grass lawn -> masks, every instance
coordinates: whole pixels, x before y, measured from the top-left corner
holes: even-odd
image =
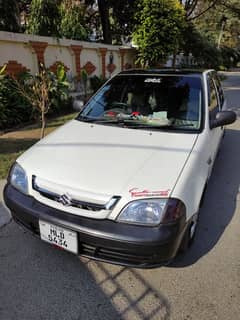
[[[11,166],[19,155],[22,153],[39,140],[40,132],[40,128],[36,125],[31,125],[18,130],[7,133],[0,136],[0,179],[5,179]],[[45,135],[46,135],[54,130],[59,126],[72,119],[77,115],[77,113],[73,113],[67,115],[58,117],[49,121],[45,131]]]

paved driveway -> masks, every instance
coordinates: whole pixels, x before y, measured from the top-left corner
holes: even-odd
[[[194,245],[185,256],[181,256],[169,266],[150,270],[141,270],[122,267],[81,259],[66,252],[57,250],[33,237],[20,229],[13,221],[0,230],[0,319],[7,320],[19,320],[62,319],[66,320],[125,319],[141,319],[208,320],[216,319],[220,320],[239,319],[240,307],[240,201],[239,193],[240,175],[240,150],[239,146],[240,136],[240,120],[228,128],[209,184],[204,205],[201,211],[199,227]],[[231,88],[235,86],[240,86],[239,73],[226,82],[228,89],[227,96],[234,99],[230,102],[235,109],[240,105],[240,91]]]

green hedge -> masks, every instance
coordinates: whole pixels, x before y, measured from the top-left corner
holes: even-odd
[[[34,116],[32,107],[25,99],[16,92],[13,81],[10,77],[6,76],[0,80],[0,130],[4,130],[32,120]]]
[[[35,121],[38,120],[39,115],[35,109],[31,105],[27,100],[18,93],[14,84],[14,80],[9,76],[5,75],[5,76],[0,77],[0,131],[4,131],[31,121]],[[71,111],[72,106],[70,98],[66,100],[62,101],[57,91],[56,93],[56,97],[53,105],[49,111],[47,116],[59,115]]]

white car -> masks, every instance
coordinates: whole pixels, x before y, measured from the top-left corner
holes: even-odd
[[[215,71],[153,70],[132,70],[122,72],[107,82],[88,102],[75,120],[69,122],[40,141],[19,157],[10,172],[7,185],[4,192],[5,202],[11,211],[14,220],[37,235],[43,240],[77,254],[112,263],[141,267],[152,267],[165,264],[172,260],[180,249],[186,249],[193,239],[197,225],[199,210],[223,133],[223,126],[235,121],[237,115],[230,111],[220,111],[226,108],[223,92]]]

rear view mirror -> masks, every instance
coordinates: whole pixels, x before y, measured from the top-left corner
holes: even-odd
[[[230,124],[234,122],[236,122],[235,121],[237,117],[235,112],[231,111],[221,111],[216,114],[216,118],[210,122],[210,127],[211,129],[222,126]]]

